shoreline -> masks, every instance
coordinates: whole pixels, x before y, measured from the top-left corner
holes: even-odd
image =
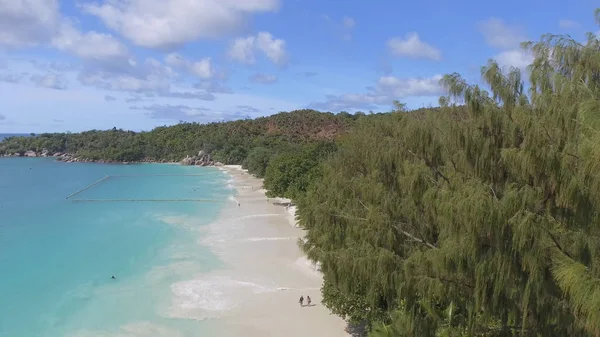
[[[266,198],[262,180],[253,176],[238,165],[226,165],[218,168],[230,176],[230,186],[236,193],[230,205],[225,206],[218,221],[208,229],[208,236],[203,244],[208,244],[223,261],[228,269],[204,275],[203,278],[218,280],[226,286],[220,291],[233,297],[230,306],[223,304],[226,310],[215,310],[219,334],[224,337],[243,336],[253,337],[276,336],[296,337],[313,336],[343,337],[352,336],[346,331],[347,323],[341,318],[332,314],[321,302],[320,288],[322,284],[322,276],[306,258],[297,245],[297,241],[304,236],[304,230],[296,226],[294,205],[288,208],[274,204],[289,201],[282,198]],[[298,300],[301,295],[312,298],[311,306],[300,307]]]

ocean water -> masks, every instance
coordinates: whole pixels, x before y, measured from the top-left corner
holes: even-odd
[[[220,212],[230,201],[233,192],[227,188],[228,176],[217,169],[154,164],[128,165],[115,165],[72,163],[59,163],[49,158],[0,158],[0,337],[94,337],[107,336],[130,337],[166,337],[213,336],[210,321],[183,319],[172,313],[181,309],[175,307],[173,286],[200,274],[223,268],[223,263],[202,243],[203,228],[216,220]],[[215,202],[100,202],[80,201],[80,200],[135,199],[209,199]],[[108,175],[112,177],[66,201],[66,196]]]

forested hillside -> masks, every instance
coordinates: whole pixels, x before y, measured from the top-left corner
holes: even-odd
[[[440,99],[440,108],[406,112],[399,103],[395,112],[372,115],[333,114],[304,110],[257,119],[204,125],[186,123],[142,133],[114,130],[8,139],[0,144],[0,154],[45,149],[72,153],[89,158],[131,162],[145,158],[175,160],[203,149],[225,164],[244,164],[250,171],[263,178],[270,195],[290,197],[298,203],[298,219],[308,234],[300,244],[310,259],[320,263],[324,276],[323,301],[334,313],[357,323],[365,323],[373,337],[394,336],[432,337],[437,336],[600,336],[600,43],[592,33],[584,45],[568,37],[546,35],[538,42],[523,45],[536,57],[526,73],[516,69],[502,69],[492,60],[480,71],[486,87],[468,84],[458,73],[445,76],[441,82],[448,94]]]
[[[28,151],[40,152],[45,149],[52,153],[61,152],[71,154],[84,159],[123,162],[134,162],[143,160],[162,161],[178,161],[187,155],[192,155],[201,150],[210,153],[218,160],[226,164],[241,164],[253,148],[262,147],[277,151],[290,147],[320,141],[332,141],[339,135],[345,132],[354,121],[364,115],[322,113],[312,110],[298,110],[250,120],[242,120],[210,124],[182,123],[167,127],[159,127],[149,132],[138,133],[114,129],[106,131],[90,131],[79,133],[42,134],[35,137],[16,137],[7,139],[0,143],[0,154],[22,154]]]

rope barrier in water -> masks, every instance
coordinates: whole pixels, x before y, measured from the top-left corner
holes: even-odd
[[[70,199],[75,196],[93,187],[110,178],[121,177],[142,177],[177,176],[189,177],[192,176],[205,176],[208,174],[131,174],[129,175],[125,174],[120,175],[107,175],[103,178],[73,193],[66,197],[66,199]],[[72,201],[83,202],[119,202],[123,201],[134,202],[216,202],[216,200],[202,199],[72,199]]]
[[[105,177],[101,179],[74,193],[73,193],[65,198],[68,199],[69,199],[74,196],[100,183],[110,178],[110,176],[105,176]]]

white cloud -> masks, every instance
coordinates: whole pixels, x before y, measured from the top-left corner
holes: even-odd
[[[524,69],[533,62],[533,55],[527,51],[514,49],[516,50],[512,50],[504,51],[495,56],[495,59],[500,66],[507,67],[513,67],[517,68]]]
[[[343,19],[342,23],[344,27],[345,28],[350,29],[354,28],[355,24],[355,20],[353,18],[345,16]]]
[[[83,5],[83,9],[87,12],[97,16],[110,28],[118,32],[136,44],[142,46],[156,48],[172,48],[198,39],[223,37],[239,31],[253,14],[264,12],[272,12],[277,10],[279,6],[279,0],[197,0],[193,1],[185,0],[105,0],[102,4],[90,3]]]
[[[491,18],[478,25],[488,45],[502,50],[494,58],[501,67],[514,67],[523,70],[533,61],[533,55],[529,52],[520,48],[520,43],[529,40],[521,27],[508,25],[500,19],[496,18]]]
[[[324,20],[332,24],[336,33],[344,40],[348,41],[352,40],[353,36],[352,34],[354,29],[356,25],[356,21],[352,17],[344,16],[340,22],[335,21],[327,15],[321,15],[320,17]]]
[[[23,78],[28,74],[26,73],[7,72],[3,72],[1,73],[0,74],[0,82],[11,83],[20,83]]]
[[[560,20],[559,21],[559,27],[562,28],[566,29],[569,28],[578,28],[582,26],[577,22],[573,20],[567,19],[562,19]]]
[[[31,47],[39,44],[43,44],[49,41],[55,33],[60,23],[59,4],[58,0],[0,0],[0,46],[11,48]]]
[[[395,99],[413,96],[431,96],[438,95],[442,93],[439,82],[442,78],[441,74],[426,78],[410,78],[404,79],[391,76],[386,76],[380,77],[377,83],[377,91]]]
[[[441,74],[426,78],[406,78],[404,79],[391,76],[384,76],[379,78],[375,87],[366,93],[352,93],[340,95],[328,95],[325,102],[318,102],[310,104],[311,108],[333,111],[350,110],[367,110],[376,109],[383,105],[391,105],[393,100],[410,97],[429,96],[435,96],[444,93],[438,81],[442,78]]]
[[[54,73],[50,73],[43,75],[35,75],[30,78],[35,84],[35,85],[39,87],[43,87],[52,89],[63,90],[67,88],[67,84],[66,80],[62,75]]]
[[[255,74],[249,78],[250,82],[257,83],[266,84],[270,84],[276,82],[278,78],[274,75],[265,74],[261,73],[256,73],[258,74]]]
[[[111,35],[107,34],[99,33],[93,31],[85,33],[82,33],[73,27],[70,22],[64,22],[61,27],[57,35],[52,39],[51,44],[57,49],[69,52],[83,59],[92,60],[121,60],[126,61],[130,57],[129,52],[126,46]]]
[[[229,60],[235,61],[246,64],[254,64],[256,60],[255,59],[255,37],[252,36],[244,38],[238,38],[234,40],[231,44],[227,53]]]
[[[199,61],[192,61],[185,59],[182,55],[175,53],[171,53],[166,56],[165,61],[167,64],[175,68],[182,69],[189,72],[194,75],[202,79],[209,79],[214,76],[215,72],[212,64],[211,57],[204,58]]]
[[[352,34],[353,30],[356,25],[356,23],[354,19],[350,17],[345,16],[342,21],[342,31],[343,29],[342,39],[347,40],[347,41],[352,40]]]
[[[518,48],[521,42],[527,41],[527,37],[521,28],[517,26],[508,26],[503,20],[496,18],[491,18],[478,24],[480,30],[484,36],[486,43],[492,47],[502,49],[509,49]]]
[[[148,59],[141,64],[133,63],[129,63],[125,68],[95,67],[86,68],[79,74],[78,79],[82,84],[96,87],[101,89],[121,91],[144,92],[169,92],[171,81],[174,75],[170,67],[166,67],[158,61],[154,59]]]
[[[286,44],[284,40],[274,38],[269,32],[260,32],[255,36],[251,36],[243,38],[236,38],[231,44],[228,50],[227,55],[230,60],[239,62],[245,64],[254,64],[256,60],[255,52],[259,51],[263,53],[267,58],[277,65],[281,66],[287,64],[287,59]]]
[[[419,36],[415,31],[407,34],[404,38],[399,37],[395,37],[387,41],[387,45],[393,55],[398,56],[402,56],[414,58],[425,58],[435,60],[441,60],[442,56],[440,50],[420,40]]]

